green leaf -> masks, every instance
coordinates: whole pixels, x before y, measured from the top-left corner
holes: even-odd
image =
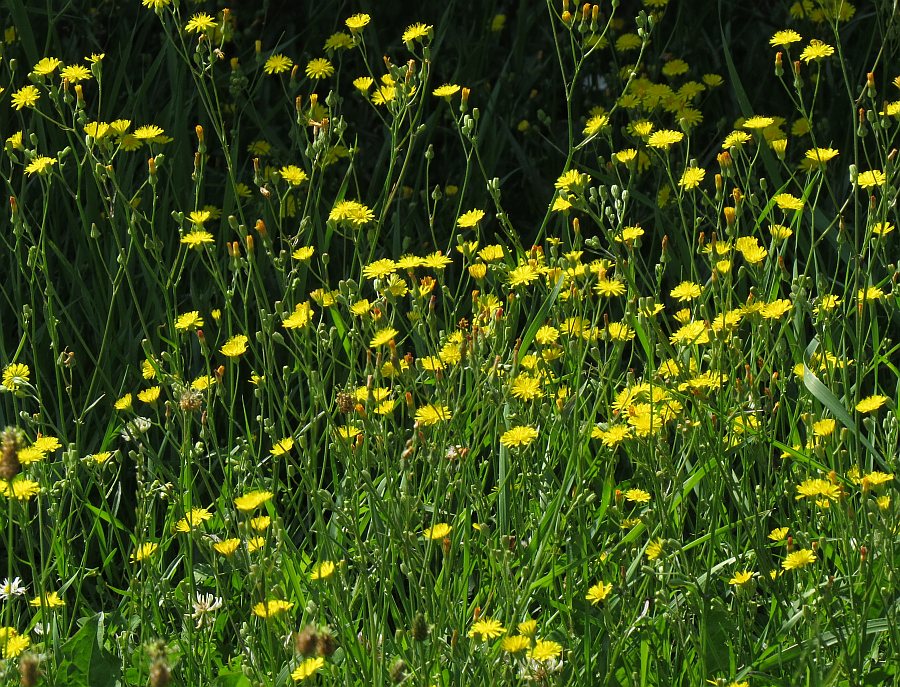
[[[99,613],[87,620],[78,632],[64,644],[61,651],[62,655],[57,676],[57,684],[62,684],[68,687],[116,687],[121,673],[121,662],[112,654],[102,647],[104,613]]]

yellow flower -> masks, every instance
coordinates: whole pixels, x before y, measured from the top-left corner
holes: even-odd
[[[114,408],[119,411],[126,411],[132,408],[132,393],[127,393],[116,401],[114,404]]]
[[[312,246],[303,246],[296,249],[291,255],[293,259],[300,261],[304,261],[309,260],[313,255],[316,249]]]
[[[770,40],[769,44],[774,47],[785,46],[795,42],[799,42],[802,38],[798,32],[788,29],[786,30],[781,30],[775,33]]]
[[[30,605],[34,607],[49,608],[51,609],[66,606],[66,602],[60,598],[56,591],[46,593],[43,597],[40,596],[36,597],[30,601]]]
[[[174,325],[176,330],[183,332],[195,330],[204,326],[204,322],[198,311],[190,311],[179,316],[176,320]]]
[[[0,655],[5,659],[11,659],[17,657],[30,646],[30,638],[26,635],[18,635],[13,628],[0,628]]]
[[[25,172],[30,176],[35,173],[43,175],[49,170],[51,166],[57,163],[57,159],[53,157],[39,156],[33,159],[25,168]]]
[[[841,494],[841,488],[837,485],[822,479],[809,479],[797,486],[797,495],[794,499],[799,500],[807,497],[817,499],[823,498],[833,500],[837,500]]]
[[[191,33],[203,33],[216,26],[216,21],[212,16],[203,12],[194,14],[185,26],[185,31]]]
[[[651,499],[651,495],[644,490],[638,489],[629,489],[624,495],[627,501],[638,503],[648,503]]]
[[[241,541],[239,538],[229,538],[217,542],[213,544],[213,549],[218,553],[225,556],[230,556],[234,554],[240,545]]]
[[[294,164],[280,167],[279,173],[280,177],[287,183],[292,186],[299,186],[308,178],[306,172]]]
[[[285,600],[275,599],[271,599],[256,604],[253,608],[254,615],[266,619],[279,615],[293,608],[294,603]]]
[[[15,392],[22,386],[29,384],[30,370],[26,364],[20,363],[13,363],[4,367],[2,375],[2,385],[11,392]]]
[[[588,136],[593,136],[599,133],[609,125],[609,118],[607,114],[596,114],[588,119],[583,130],[583,133]]]
[[[464,228],[471,228],[476,226],[481,219],[485,216],[485,211],[478,209],[473,209],[461,215],[457,221],[457,226]]]
[[[263,68],[266,73],[272,75],[287,72],[293,65],[293,60],[282,54],[272,54],[266,61]]]
[[[310,580],[321,580],[329,578],[335,572],[337,565],[335,562],[328,560],[324,560],[314,565],[310,573]]]
[[[517,653],[525,650],[529,648],[531,644],[531,640],[528,636],[520,635],[513,635],[502,638],[500,645],[502,650],[508,653]]]
[[[873,170],[859,173],[857,177],[857,184],[862,188],[867,189],[876,186],[881,186],[885,184],[886,180],[886,176],[884,172],[880,170]]]
[[[52,57],[43,57],[33,68],[32,73],[41,76],[46,76],[54,72],[63,63],[58,58]]]
[[[440,405],[430,404],[425,406],[418,408],[415,414],[415,420],[420,424],[427,426],[435,425],[440,422],[450,420],[452,416],[450,409],[445,405]]]
[[[243,512],[252,511],[273,498],[273,493],[265,490],[255,490],[236,498],[234,502],[237,509]]]
[[[645,553],[649,561],[652,561],[658,559],[664,551],[664,541],[662,538],[658,538],[649,542],[646,548]]]
[[[729,584],[737,586],[742,586],[747,583],[753,578],[754,574],[753,572],[746,570],[737,572],[729,581]]]
[[[503,433],[500,439],[500,444],[508,448],[511,447],[525,447],[532,443],[538,436],[538,430],[530,426],[525,425],[521,425],[512,428]]]
[[[445,84],[438,87],[433,90],[433,96],[440,97],[450,100],[448,99],[460,90],[460,86],[455,84]]]
[[[814,553],[808,549],[801,549],[787,555],[782,562],[782,568],[785,570],[790,570],[802,568],[816,561],[817,559]]]
[[[41,492],[41,486],[36,482],[19,476],[11,481],[0,480],[0,496],[20,501],[28,501],[34,496]]]
[[[364,268],[362,274],[366,279],[382,279],[394,273],[397,269],[397,264],[392,259],[384,258],[371,263]]]
[[[297,329],[305,327],[312,320],[312,310],[310,302],[306,301],[297,305],[291,315],[283,320],[282,326],[287,329]]]
[[[498,637],[505,633],[506,629],[502,625],[501,621],[486,617],[474,622],[468,633],[468,637],[473,638],[477,638],[483,641],[487,639],[493,639]]]
[[[193,230],[186,234],[181,238],[180,243],[187,245],[189,249],[196,249],[203,245],[212,243],[214,239],[213,235],[207,231],[203,230]]]
[[[153,386],[138,393],[138,399],[143,402],[151,405],[156,403],[158,400],[162,389],[158,386]]]
[[[706,173],[704,169],[695,167],[689,167],[683,173],[678,183],[683,189],[690,190],[697,188],[703,180]]]
[[[535,643],[534,647],[528,652],[528,658],[538,662],[546,662],[556,658],[562,653],[562,646],[557,642],[550,640],[538,639]]]
[[[446,523],[438,523],[428,528],[423,531],[423,535],[426,539],[437,540],[443,539],[449,535],[452,530],[452,526]]]
[[[294,441],[292,437],[288,436],[288,437],[283,438],[274,444],[270,452],[273,456],[277,457],[285,454],[292,450],[294,446]]]
[[[174,529],[177,532],[186,533],[205,522],[211,519],[212,515],[207,508],[192,508],[185,516],[175,524]]]
[[[384,328],[376,332],[370,341],[370,347],[377,348],[387,344],[399,334],[398,330],[388,327],[389,328]]]
[[[667,150],[672,145],[680,142],[684,137],[684,133],[672,130],[659,130],[649,136],[647,143],[650,147]]]
[[[834,419],[827,418],[815,422],[812,427],[814,436],[825,437],[829,436],[835,431],[836,423]]]
[[[33,85],[26,85],[11,95],[11,103],[16,110],[20,110],[26,107],[34,107],[40,97],[40,93],[37,87]]]
[[[334,67],[330,61],[326,58],[316,58],[309,61],[306,67],[305,72],[308,77],[315,79],[322,79],[327,78],[333,75],[335,71]]]
[[[684,281],[670,291],[670,296],[681,302],[694,300],[700,296],[702,291],[701,287],[697,284],[689,281]]]
[[[137,547],[132,553],[130,558],[132,562],[142,562],[148,558],[159,548],[159,544],[155,542],[145,542]]]
[[[789,531],[789,527],[780,527],[774,529],[769,533],[768,538],[771,540],[776,542],[785,540],[786,537]]]
[[[889,400],[888,397],[881,395],[872,395],[860,400],[860,402],[856,404],[855,409],[861,413],[869,413],[879,409]]]
[[[598,604],[606,599],[610,594],[613,588],[611,583],[608,584],[601,581],[589,588],[585,598],[590,601],[594,605]]]
[[[409,26],[402,35],[402,39],[404,43],[409,43],[416,40],[421,41],[430,36],[433,28],[431,25],[426,25],[422,23],[416,23]]]
[[[742,125],[742,128],[754,130],[763,130],[775,123],[775,119],[771,117],[761,116],[753,116],[746,119]]]
[[[833,47],[817,39],[811,39],[807,47],[801,52],[800,59],[807,63],[814,61],[833,55],[835,51]]]
[[[804,206],[804,201],[788,193],[782,193],[774,196],[774,201],[779,208],[783,210],[802,210]]]
[[[249,340],[246,335],[239,334],[231,337],[226,342],[219,351],[224,355],[230,358],[235,359],[244,354],[247,350],[247,344]]]
[[[156,125],[145,125],[135,129],[133,136],[139,140],[146,140],[153,139],[164,134],[164,130],[160,127]]]
[[[356,33],[369,24],[371,19],[369,14],[364,13],[357,13],[345,20],[345,25],[352,33]]]
[[[291,674],[292,679],[295,681],[302,681],[314,675],[323,667],[325,662],[323,657],[314,657],[312,658],[308,658],[301,662]]]

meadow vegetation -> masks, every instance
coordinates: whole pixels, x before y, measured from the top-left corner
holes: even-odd
[[[435,3],[232,3],[209,0],[2,1],[0,59],[0,270],[0,684],[90,686],[458,685],[847,686],[898,684],[900,543],[897,493],[900,303],[896,156],[900,114],[899,15],[895,2],[668,0]]]

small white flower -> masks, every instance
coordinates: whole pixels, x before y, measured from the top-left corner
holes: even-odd
[[[213,596],[212,594],[206,594],[204,595],[198,595],[196,599],[193,603],[194,612],[191,616],[196,622],[196,629],[201,628],[207,620],[211,621],[211,615],[221,608],[223,603],[221,598]]]
[[[26,593],[27,587],[21,584],[21,578],[16,577],[11,580],[7,577],[0,585],[0,599],[5,601],[14,596],[20,596]]]

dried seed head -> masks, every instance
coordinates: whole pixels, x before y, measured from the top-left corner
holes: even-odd
[[[12,427],[7,427],[0,435],[0,470],[0,479],[10,481],[21,472],[21,464],[18,458],[18,453],[24,442],[24,435],[20,429]]]
[[[318,633],[316,627],[312,625],[309,625],[295,635],[294,642],[296,652],[304,656],[311,656],[315,654],[318,637]]]

